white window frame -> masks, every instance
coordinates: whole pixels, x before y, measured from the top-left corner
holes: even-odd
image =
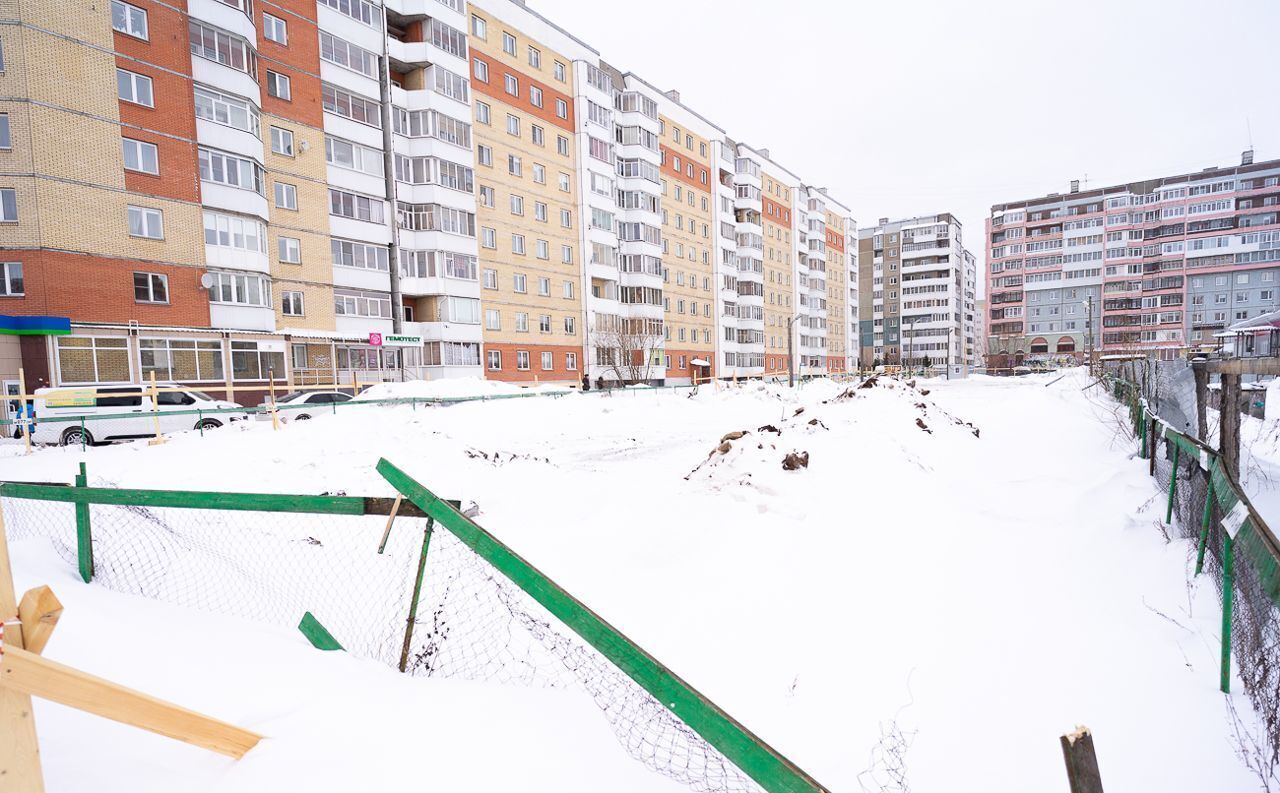
[[[155,144],[126,137],[122,137],[122,146],[124,161],[124,169],[152,175],[159,175],[158,148]],[[148,169],[145,154],[149,150],[154,165],[154,169]],[[133,151],[136,162],[134,168],[129,165],[131,149]]]
[[[263,15],[263,35],[264,39],[277,43],[284,46],[288,46],[287,22],[283,19],[264,12]],[[278,30],[280,34],[279,39],[271,34]]]
[[[148,12],[144,9],[119,0],[112,0],[111,7],[112,28],[116,31],[144,41],[149,41],[149,27]],[[117,24],[117,9],[121,12],[122,21]],[[142,18],[139,31],[137,24],[138,17]]]
[[[170,296],[167,279],[167,275],[158,273],[133,271],[134,287],[134,303],[165,305],[170,303]],[[138,276],[146,276],[146,290],[148,297],[144,299],[138,297]],[[163,294],[163,299],[156,299],[157,285]]]
[[[293,131],[275,126],[270,126],[270,146],[273,153],[292,158],[295,157],[294,136]]]
[[[276,181],[273,186],[274,207],[295,211],[298,209],[297,198],[297,185]]]
[[[268,96],[286,101],[291,101],[291,80],[289,76],[267,69],[266,80]]]
[[[25,295],[25,282],[23,276],[23,262],[9,261],[0,263],[0,297],[19,297]],[[16,290],[13,285],[17,284]]]
[[[129,236],[143,239],[164,240],[164,234],[163,211],[150,207],[128,205],[128,226]],[[134,234],[135,216],[140,221],[142,233]],[[146,233],[152,230],[153,221],[158,234]]]
[[[154,86],[151,78],[141,74],[117,67],[117,82],[118,96],[119,100],[146,107],[154,108]],[[145,86],[146,101],[142,101],[139,96],[139,86]],[[125,86],[120,83],[123,77],[128,83],[128,96],[123,95]]]
[[[281,263],[292,264],[302,264],[300,239],[280,235],[277,239],[277,248],[278,258]]]
[[[281,311],[283,316],[289,316],[300,317],[305,316],[305,300],[303,291],[294,290],[282,291],[282,298]],[[292,308],[297,310],[290,310]]]

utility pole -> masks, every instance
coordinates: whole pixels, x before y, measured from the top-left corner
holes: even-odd
[[[391,89],[389,62],[388,26],[385,8],[382,17],[382,55],[379,60],[380,110],[383,145],[384,187],[390,208],[388,222],[391,234],[388,251],[393,334],[400,335],[403,331],[403,300],[400,283],[400,270],[398,264],[398,222],[396,182],[394,164],[394,146]]]
[[[1086,296],[1086,336],[1085,343],[1087,363],[1090,376],[1094,375],[1093,344],[1092,317],[1092,312],[1093,296],[1090,294]]]
[[[787,324],[788,330],[788,363],[789,387],[794,388],[795,380],[794,341],[793,326],[795,317],[793,316],[788,318]]]

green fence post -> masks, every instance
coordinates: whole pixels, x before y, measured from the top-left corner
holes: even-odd
[[[1173,464],[1170,481],[1165,523],[1169,524],[1171,520],[1176,488],[1176,483],[1180,453],[1180,445],[1175,442],[1174,445]]]
[[[90,583],[94,574],[94,568],[90,516],[90,505],[86,503],[76,503],[75,508],[78,558],[78,565],[80,576],[85,583]],[[85,463],[81,462],[79,466],[79,472],[75,478],[75,486],[81,488],[87,487],[87,473]]]
[[[204,433],[204,426],[202,414],[202,409],[197,409],[197,414],[198,418],[197,427],[200,437],[203,437]]]
[[[1223,557],[1223,597],[1221,667],[1220,688],[1223,693],[1229,693],[1230,687],[1232,609],[1233,605],[1233,548],[1234,542],[1230,535],[1224,532]]]
[[[1205,506],[1203,511],[1201,532],[1199,540],[1195,572],[1198,576],[1202,571],[1203,564],[1211,521],[1213,498],[1213,490],[1212,471],[1210,471],[1207,488]]]
[[[85,415],[80,415],[80,427],[81,431],[80,436],[82,454],[86,449],[85,426]]]
[[[406,671],[411,644],[413,629],[415,623],[428,552],[429,544],[434,524],[434,518],[428,517],[425,529],[416,578],[409,611],[399,665],[399,669],[402,673]]]

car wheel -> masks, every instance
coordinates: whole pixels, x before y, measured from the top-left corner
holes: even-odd
[[[221,427],[223,425],[220,421],[213,419],[203,419],[196,424],[196,429],[209,430]]]
[[[294,420],[308,420],[312,417],[307,414],[302,414],[295,417],[294,416]]]
[[[93,445],[94,441],[91,433],[79,427],[65,429],[60,438],[60,445],[64,446]]]

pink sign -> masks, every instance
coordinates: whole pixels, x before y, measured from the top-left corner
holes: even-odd
[[[372,346],[383,346],[383,337],[381,333],[371,332],[369,335],[369,344]]]

